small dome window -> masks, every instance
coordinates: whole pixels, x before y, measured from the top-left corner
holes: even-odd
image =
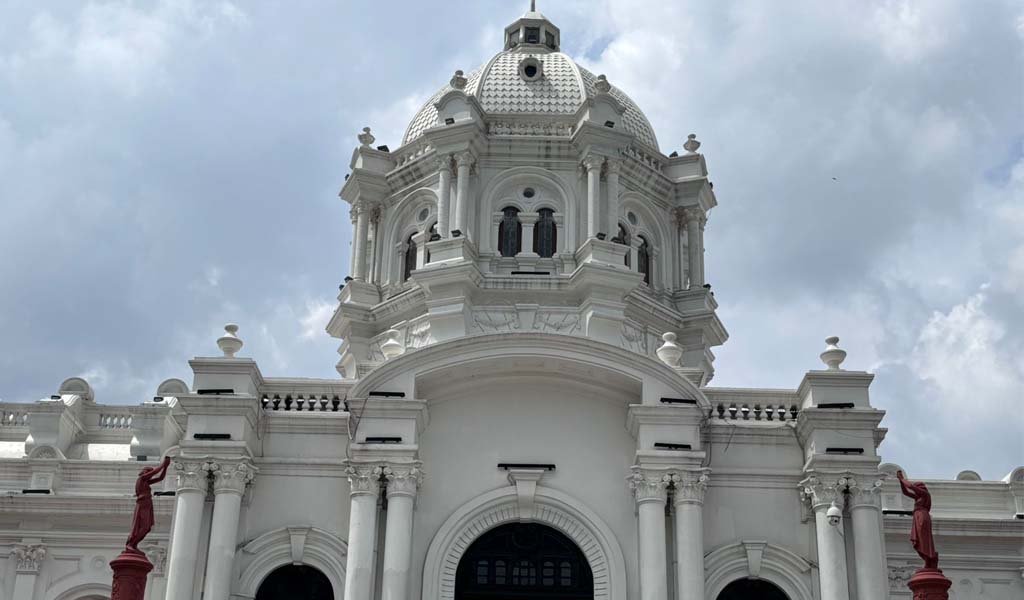
[[[535,195],[535,191],[532,187],[528,187],[524,189],[522,193],[523,197],[529,199],[534,197]]]
[[[525,42],[529,44],[540,44],[540,27],[525,27]]]
[[[424,207],[419,213],[417,217],[418,222],[422,222],[426,220],[428,218],[429,214],[429,208]]]
[[[527,57],[520,62],[519,67],[519,73],[522,79],[529,82],[539,80],[543,74],[542,64],[536,57]]]
[[[630,224],[635,225],[638,223],[638,219],[637,215],[633,212],[629,212],[627,215],[627,218]]]

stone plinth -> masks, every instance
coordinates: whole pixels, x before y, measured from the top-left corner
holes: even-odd
[[[144,600],[148,573],[154,568],[143,552],[127,549],[109,563],[114,572],[113,577],[111,600]]]
[[[929,569],[921,568],[911,578],[908,583],[908,587],[913,591],[913,600],[949,600],[948,591],[951,585],[951,581],[943,575],[941,570],[937,569]]]

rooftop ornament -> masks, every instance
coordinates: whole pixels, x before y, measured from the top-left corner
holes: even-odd
[[[825,351],[820,354],[820,358],[830,371],[838,371],[842,370],[840,366],[847,356],[847,352],[838,347],[839,337],[833,336],[825,339],[827,346]]]
[[[656,352],[660,360],[670,367],[675,368],[682,366],[680,362],[684,351],[676,343],[677,335],[672,332],[667,332],[662,335],[663,345],[658,348]]]
[[[376,138],[372,135],[370,127],[364,127],[361,134],[360,133],[357,137],[361,145],[366,147],[370,147],[374,142]]]
[[[467,84],[468,80],[464,75],[464,72],[461,70],[456,70],[453,76],[450,81],[451,87],[456,90],[464,90]]]
[[[696,139],[696,134],[692,133],[687,136],[687,140],[683,146],[686,151],[690,154],[696,154],[702,143]]]
[[[223,353],[224,357],[229,358],[234,358],[236,353],[243,347],[243,341],[235,335],[240,327],[236,324],[230,323],[224,326],[225,334],[217,340],[217,345]]]
[[[597,76],[597,80],[595,83],[595,87],[598,92],[602,94],[606,94],[610,92],[611,86],[607,79],[606,75],[601,74]]]

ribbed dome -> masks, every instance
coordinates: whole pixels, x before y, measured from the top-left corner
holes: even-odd
[[[503,115],[513,117],[536,115],[543,117],[542,122],[547,125],[553,117],[573,115],[582,105],[584,100],[595,95],[597,77],[561,52],[539,51],[533,52],[520,48],[500,52],[486,64],[467,75],[466,93],[475,97],[488,115]],[[626,94],[613,86],[609,93],[625,107],[623,126],[641,142],[655,149],[659,148],[653,129],[644,114]],[[438,114],[434,104],[453,87],[446,85],[430,98],[409,124],[403,140],[403,145],[415,140],[427,129],[439,125]],[[541,62],[541,76],[529,81],[520,74],[520,65],[527,57]]]

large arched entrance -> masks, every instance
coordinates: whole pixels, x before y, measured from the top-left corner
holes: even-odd
[[[717,600],[789,600],[788,596],[779,588],[773,584],[764,580],[746,579],[742,579],[731,582],[719,595]]]
[[[456,576],[454,600],[592,600],[594,596],[593,577],[586,557],[571,539],[549,526],[531,523],[512,523],[497,527],[485,533],[472,543],[460,560]]]
[[[323,573],[312,567],[304,565],[287,565],[272,571],[261,584],[255,596],[255,600],[290,600],[298,598],[305,600],[333,600],[334,596],[333,589],[329,580]]]

